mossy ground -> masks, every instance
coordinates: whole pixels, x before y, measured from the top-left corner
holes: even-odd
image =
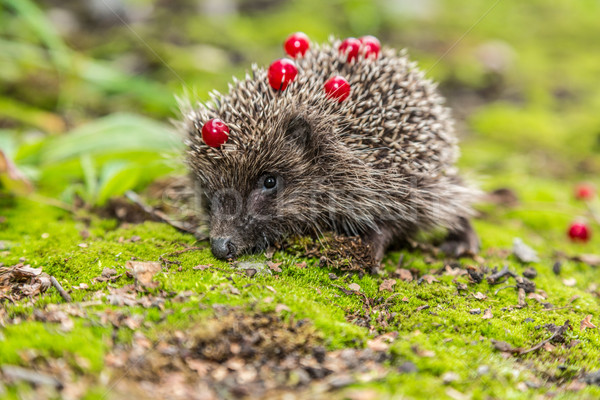
[[[202,93],[214,88],[224,90],[232,74],[239,75],[252,62],[264,64],[281,55],[278,44],[290,30],[303,30],[316,40],[324,40],[332,31],[340,36],[374,34],[396,47],[406,46],[414,59],[437,80],[456,112],[462,137],[460,167],[479,181],[483,189],[512,188],[520,199],[514,208],[484,203],[474,224],[482,242],[481,260],[460,259],[461,267],[503,267],[520,274],[526,267],[509,252],[517,236],[539,252],[540,261],[531,265],[539,275],[533,280],[555,309],[551,310],[528,298],[528,306],[519,309],[516,289],[470,283],[466,276],[436,275],[439,282],[397,281],[392,292],[378,291],[383,279],[390,276],[402,256],[403,266],[427,274],[444,267],[447,261],[410,249],[388,253],[381,275],[346,274],[284,251],[276,253],[272,259],[283,262],[280,273],[247,276],[230,264],[214,259],[205,244],[164,224],[150,222],[129,226],[90,214],[76,215],[32,199],[0,196],[0,262],[10,266],[23,261],[56,277],[67,290],[84,283],[89,288],[70,291],[75,303],[92,301],[85,318],[76,318],[71,330],[62,330],[58,324],[36,320],[34,310],[64,301],[53,287],[34,302],[2,303],[9,318],[19,322],[0,327],[0,364],[31,366],[46,359],[64,360],[77,378],[88,382],[86,398],[111,398],[106,378],[106,357],[116,345],[129,345],[136,333],[124,326],[117,330],[98,319],[105,310],[143,316],[138,330],[152,340],[193,327],[213,315],[212,305],[239,306],[242,310],[272,312],[282,303],[289,308],[283,317],[308,318],[329,350],[364,346],[376,334],[394,330],[400,333],[389,349],[391,372],[383,379],[338,390],[329,395],[343,397],[361,390],[373,390],[382,398],[487,398],[600,398],[600,387],[589,385],[581,389],[572,384],[585,374],[600,369],[600,330],[579,328],[580,321],[592,314],[594,324],[600,316],[600,271],[583,263],[563,259],[560,276],[551,271],[561,252],[570,255],[599,252],[600,238],[596,231],[589,243],[570,243],[564,233],[572,219],[589,214],[585,205],[572,197],[573,184],[586,179],[599,185],[600,157],[599,149],[600,53],[594,51],[600,32],[597,17],[600,5],[593,1],[560,1],[500,2],[482,21],[473,26],[492,4],[461,1],[430,2],[431,10],[407,7],[402,12],[375,2],[296,2],[214,20],[207,17],[191,18],[192,4],[157,13],[154,21],[135,26],[187,84]],[[30,49],[0,73],[9,88],[0,101],[16,91],[15,101],[67,116],[74,125],[101,114],[132,109],[162,120],[171,116],[175,105],[168,93],[180,91],[180,82],[140,44],[137,57],[146,63],[145,82],[84,84],[68,74],[66,87],[57,90],[57,76]],[[162,309],[96,303],[98,293],[133,283],[126,275],[111,283],[94,281],[106,267],[124,273],[126,260],[159,261],[162,255],[181,264],[168,264],[156,278],[160,285],[149,293],[172,292]],[[135,49],[138,41],[119,23],[103,34],[71,35],[67,41],[89,59],[110,59]],[[56,198],[71,192],[73,178],[81,185],[80,160],[74,159],[58,166],[47,165],[38,173],[38,192]],[[575,346],[559,345],[520,356],[509,356],[494,349],[492,339],[527,349],[550,336],[544,324],[562,325],[568,319],[573,327],[567,338]],[[395,314],[382,325],[376,318],[382,309],[369,310],[357,294],[347,294],[334,285],[345,287],[356,282],[368,299],[390,298],[386,312]],[[8,125],[17,142],[24,141],[30,124],[43,130],[43,124],[11,115],[8,110],[0,115],[25,121],[23,125]],[[34,25],[8,18],[4,27],[36,43]],[[0,386],[0,397],[20,398],[30,392],[28,385]],[[370,314],[371,328],[352,324],[347,316]],[[34,144],[15,158],[25,170]],[[470,33],[437,64],[438,59],[467,29]],[[408,360],[416,366],[417,372],[400,372],[397,367]],[[475,308],[492,310],[492,319],[468,312]],[[167,256],[190,246],[200,246],[204,249]],[[186,291],[191,293],[182,303],[173,296]],[[263,263],[264,254],[244,258]],[[481,55],[491,45],[493,60]],[[479,291],[488,297],[480,301],[472,295]],[[215,266],[201,271],[192,267],[208,264]],[[467,290],[457,290],[457,283],[467,283]],[[589,218],[592,229],[599,231],[599,225]],[[566,286],[564,279],[574,279],[574,285]],[[341,278],[331,281],[332,271]]]

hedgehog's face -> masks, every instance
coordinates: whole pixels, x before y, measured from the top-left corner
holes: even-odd
[[[275,172],[265,172],[259,174],[254,180],[254,185],[229,187],[223,187],[216,191],[204,190],[206,209],[210,218],[211,231],[210,235],[212,252],[218,258],[225,259],[234,258],[245,252],[255,252],[263,250],[274,240],[281,235],[276,220],[278,195],[284,188],[284,178]]]
[[[297,216],[306,214],[307,194],[304,186],[313,172],[308,171],[314,163],[311,148],[310,137],[312,133],[309,123],[302,119],[296,118],[278,128],[281,132],[267,133],[273,140],[266,148],[256,145],[236,151],[226,157],[216,158],[208,162],[204,159],[203,168],[197,172],[204,211],[210,219],[210,228],[211,248],[214,255],[222,259],[234,258],[243,253],[262,251],[290,231],[302,229]]]

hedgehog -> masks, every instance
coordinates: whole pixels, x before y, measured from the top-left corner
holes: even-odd
[[[359,236],[375,261],[380,262],[390,245],[414,239],[419,232],[446,231],[441,250],[454,257],[476,254],[480,242],[469,220],[474,214],[472,205],[479,194],[479,190],[463,181],[454,165],[459,153],[451,115],[435,85],[408,57],[406,51],[381,46],[375,37],[341,40],[333,38],[321,45],[312,45],[303,34],[295,34],[288,39],[284,47],[294,59],[285,58],[275,61],[267,70],[254,64],[243,80],[234,78],[227,94],[211,91],[209,101],[181,105],[189,170],[210,228],[211,252],[219,259],[233,259],[242,254],[260,252],[289,235],[320,235],[328,231],[350,236]],[[297,48],[290,51],[290,40]]]

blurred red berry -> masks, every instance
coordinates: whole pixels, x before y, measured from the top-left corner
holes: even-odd
[[[349,97],[351,89],[350,85],[346,79],[338,75],[334,76],[325,82],[324,89],[328,97],[333,99],[337,99],[339,103],[340,103]]]
[[[380,41],[376,37],[368,35],[369,36],[364,36],[359,39],[362,45],[362,50],[360,51],[364,54],[365,58],[372,56],[376,59],[378,57],[381,47]]]
[[[310,41],[307,35],[302,32],[296,32],[287,38],[284,44],[284,48],[287,54],[292,57],[295,58],[299,56],[303,56],[310,47]]]
[[[347,62],[351,62],[358,58],[359,53],[361,46],[361,41],[355,38],[351,37],[346,39],[341,43],[339,47],[339,51],[344,54],[347,54]]]
[[[223,144],[228,140],[229,128],[222,120],[218,119],[210,119],[203,125],[201,133],[203,140],[208,146],[213,147],[219,147]]]
[[[568,231],[568,235],[572,241],[581,241],[586,242],[590,239],[591,235],[591,231],[589,227],[585,223],[581,222],[573,222],[570,226]]]
[[[580,183],[582,184],[577,185],[575,189],[575,195],[576,199],[581,200],[591,200],[595,195],[595,188],[590,184],[584,183]]]
[[[275,61],[271,64],[268,70],[268,80],[271,87],[276,90],[285,90],[287,87],[295,78],[297,76],[298,70],[294,62],[288,59],[284,58]]]

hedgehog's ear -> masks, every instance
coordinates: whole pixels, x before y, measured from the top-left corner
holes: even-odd
[[[295,117],[291,118],[286,127],[285,135],[287,140],[291,143],[304,148],[308,148],[312,147],[313,137],[312,127],[308,121],[301,115],[296,115]]]

